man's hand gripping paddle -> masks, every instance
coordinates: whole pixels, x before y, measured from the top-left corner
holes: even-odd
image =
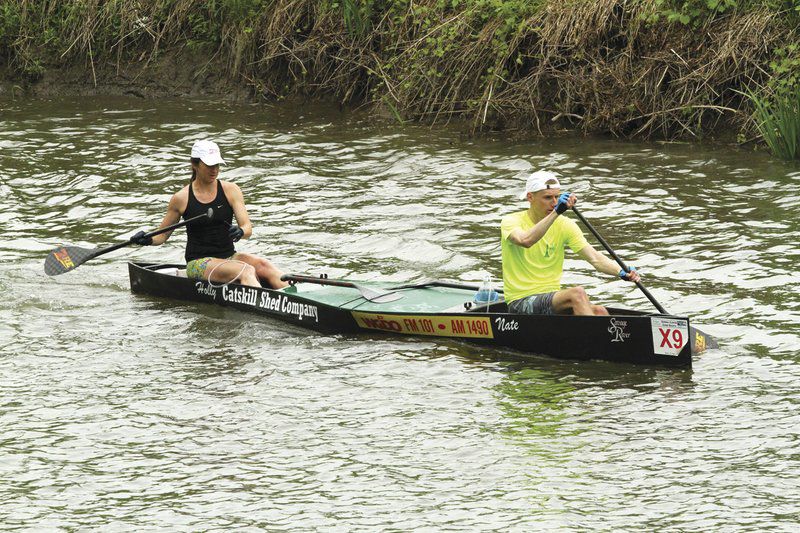
[[[619,256],[615,252],[605,240],[574,206],[572,209],[575,214],[598,240],[606,250],[615,260],[625,273],[627,273],[634,269],[629,268]],[[669,314],[641,282],[636,282],[636,285],[657,309],[661,314]]]

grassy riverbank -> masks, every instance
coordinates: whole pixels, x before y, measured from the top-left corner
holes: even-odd
[[[508,128],[539,131],[555,127],[636,137],[694,137],[734,130],[747,137],[756,131],[748,91],[769,102],[775,94],[797,91],[800,60],[798,21],[800,8],[794,0],[562,0],[558,2],[542,0],[169,0],[67,0],[48,2],[0,0],[0,56],[14,82],[34,86],[45,73],[80,68],[86,85],[96,84],[117,76],[136,77],[169,61],[198,73],[214,70],[260,97],[275,98],[298,94],[313,97],[334,97],[346,105],[379,104],[399,119],[437,123],[455,118],[468,120],[475,130]],[[161,74],[168,86],[168,69]]]

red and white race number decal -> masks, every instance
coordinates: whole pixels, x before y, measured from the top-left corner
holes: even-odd
[[[653,344],[655,353],[664,355],[677,356],[689,340],[689,335],[688,320],[669,318],[651,317],[651,321]]]

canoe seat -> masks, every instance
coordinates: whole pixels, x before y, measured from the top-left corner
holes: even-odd
[[[499,300],[489,303],[476,304],[470,300],[459,305],[442,310],[443,313],[481,313],[485,312],[498,313],[507,313],[508,309],[502,297]],[[465,303],[470,303],[471,307],[468,309],[465,308]]]
[[[163,274],[170,275],[178,277],[186,278],[187,277],[185,269],[180,269],[175,267],[169,266],[171,267],[166,267],[155,269],[153,271]]]
[[[506,304],[502,296],[499,300],[489,303],[475,304],[473,301],[472,307],[465,312],[472,313],[482,313],[486,312],[497,313],[507,313],[508,309]]]

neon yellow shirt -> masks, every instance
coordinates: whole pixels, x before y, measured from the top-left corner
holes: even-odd
[[[543,237],[529,248],[516,245],[509,240],[509,235],[517,228],[527,231],[534,227],[534,223],[526,210],[505,216],[502,220],[501,227],[502,266],[505,300],[508,302],[532,295],[556,291],[560,290],[565,249],[568,245],[575,254],[589,244],[586,240],[577,224],[564,216],[558,216]]]

